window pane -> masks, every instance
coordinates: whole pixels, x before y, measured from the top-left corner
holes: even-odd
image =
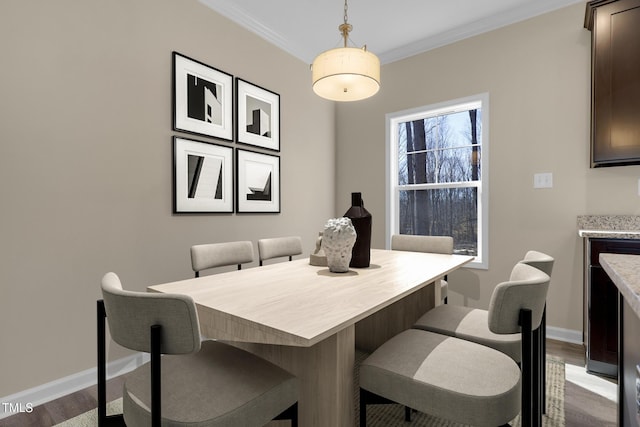
[[[476,181],[480,180],[481,112],[480,108],[456,113],[444,114],[439,116],[399,123],[397,139],[398,143],[398,185],[433,183],[459,182]]]
[[[440,151],[438,157],[438,167],[437,174],[439,183],[456,182],[461,182],[478,181],[480,178],[480,156],[481,148],[478,146],[467,146],[459,148],[453,148]]]
[[[439,152],[430,151],[426,152],[422,152],[412,153],[407,155],[406,169],[406,176],[407,184],[412,184],[435,183],[436,179],[437,168]]]
[[[415,235],[443,235],[452,236],[454,240],[454,253],[460,254],[477,255],[478,230],[477,225],[477,187],[464,188],[400,191],[399,233]]]

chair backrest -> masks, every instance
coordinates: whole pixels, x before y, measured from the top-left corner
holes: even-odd
[[[530,265],[541,270],[547,274],[547,275],[551,276],[553,268],[554,262],[554,258],[548,255],[541,252],[530,250],[525,255],[524,259],[518,262],[525,264]]]
[[[258,240],[258,248],[260,265],[262,265],[262,261],[274,258],[288,256],[291,261],[292,256],[302,254],[302,242],[300,237],[296,236],[292,236],[290,237],[267,238]]]
[[[106,314],[111,336],[116,343],[133,350],[145,352],[150,352],[150,328],[154,325],[162,325],[162,342],[160,352],[166,354],[187,354],[199,351],[201,346],[199,324],[195,305],[191,297],[185,295],[138,292],[123,290],[119,277],[114,273],[110,272],[103,277],[101,285]]]
[[[242,263],[246,263],[253,262],[254,257],[253,252],[253,244],[249,241],[240,241],[236,242],[231,242],[195,245],[191,247],[191,259],[193,271],[197,273],[203,270],[216,267],[235,265],[240,269]]]
[[[544,310],[550,278],[545,272],[526,264],[517,263],[512,270],[509,281],[501,283],[494,289],[488,311],[488,318],[489,328],[492,332],[500,334],[510,334],[520,332],[519,322],[521,309],[532,310],[532,330],[537,329],[540,324]]]
[[[453,254],[453,238],[449,236],[431,236],[409,235],[397,234],[391,236],[391,249],[393,250],[434,253],[449,254]]]

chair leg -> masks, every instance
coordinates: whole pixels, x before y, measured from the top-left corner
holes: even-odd
[[[362,427],[366,427],[366,411],[367,399],[367,395],[369,392],[361,388],[360,387],[359,409],[360,412],[359,417],[360,423],[359,421],[359,426]]]
[[[162,327],[159,325],[151,325],[151,350],[150,354],[151,358],[150,362],[151,376],[151,421],[152,427],[161,427],[161,407],[161,354],[160,350],[161,346],[161,333]]]
[[[296,402],[291,406],[275,417],[273,420],[291,420],[291,427],[298,427],[298,403]]]
[[[541,401],[542,413],[546,415],[546,350],[546,304],[543,311],[541,326],[541,333],[540,337],[541,341],[540,351],[541,355],[541,370],[540,374],[541,378]]]
[[[522,360],[521,364],[522,374],[522,393],[521,416],[521,423],[522,427],[533,427],[532,406],[532,391],[533,369],[532,364],[533,360],[533,350],[532,346],[533,342],[532,329],[532,314],[531,310],[525,309],[520,310],[520,323],[522,334],[521,343],[522,341]]]
[[[366,404],[394,404],[398,403],[391,400],[368,391],[364,389],[360,388],[360,396],[359,400],[360,406],[360,427],[366,427]],[[405,411],[414,411],[410,408],[405,406]]]
[[[405,415],[405,421],[407,422],[411,422],[412,409],[410,407],[406,406],[404,407]]]
[[[541,427],[542,423],[542,412],[541,405],[542,401],[541,386],[541,357],[540,353],[541,341],[541,330],[539,326],[537,329],[533,331],[532,344],[532,403],[532,407],[533,425],[537,427]]]
[[[106,313],[103,300],[97,300],[97,369],[98,415],[98,427],[125,426],[124,419],[122,414],[107,416],[106,413],[106,323],[105,325]]]
[[[106,416],[106,346],[105,342],[106,338],[105,323],[106,314],[103,300],[98,300],[97,303],[97,357],[97,371],[98,376],[97,380],[98,404],[98,426],[103,427]]]

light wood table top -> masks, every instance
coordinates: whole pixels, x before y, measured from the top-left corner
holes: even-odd
[[[153,292],[189,294],[196,302],[202,334],[207,337],[224,340],[264,358],[296,375],[300,381],[299,408],[300,425],[310,427],[352,426],[354,422],[354,367],[356,346],[371,351],[396,334],[408,328],[440,299],[438,286],[430,286],[435,281],[472,260],[470,256],[447,255],[381,250],[372,250],[370,268],[352,268],[348,273],[330,273],[328,268],[308,265],[308,259],[303,259],[152,286],[147,289]]]
[[[330,273],[327,267],[310,266],[307,259],[303,259],[152,286],[147,290],[157,292],[186,294],[191,296],[197,304],[203,334],[210,338],[249,342],[301,346],[311,346],[344,328],[401,299],[472,260],[471,256],[432,254],[373,249],[371,253],[371,264],[369,268],[352,268],[348,273]]]

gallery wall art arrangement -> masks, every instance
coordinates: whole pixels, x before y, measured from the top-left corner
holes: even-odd
[[[173,51],[173,130],[191,134],[201,139],[194,139],[178,136],[173,136],[173,213],[280,213],[280,156],[272,152],[280,152],[280,96],[276,93],[237,77],[233,86],[235,76]],[[250,150],[233,146],[234,143],[254,147]]]

